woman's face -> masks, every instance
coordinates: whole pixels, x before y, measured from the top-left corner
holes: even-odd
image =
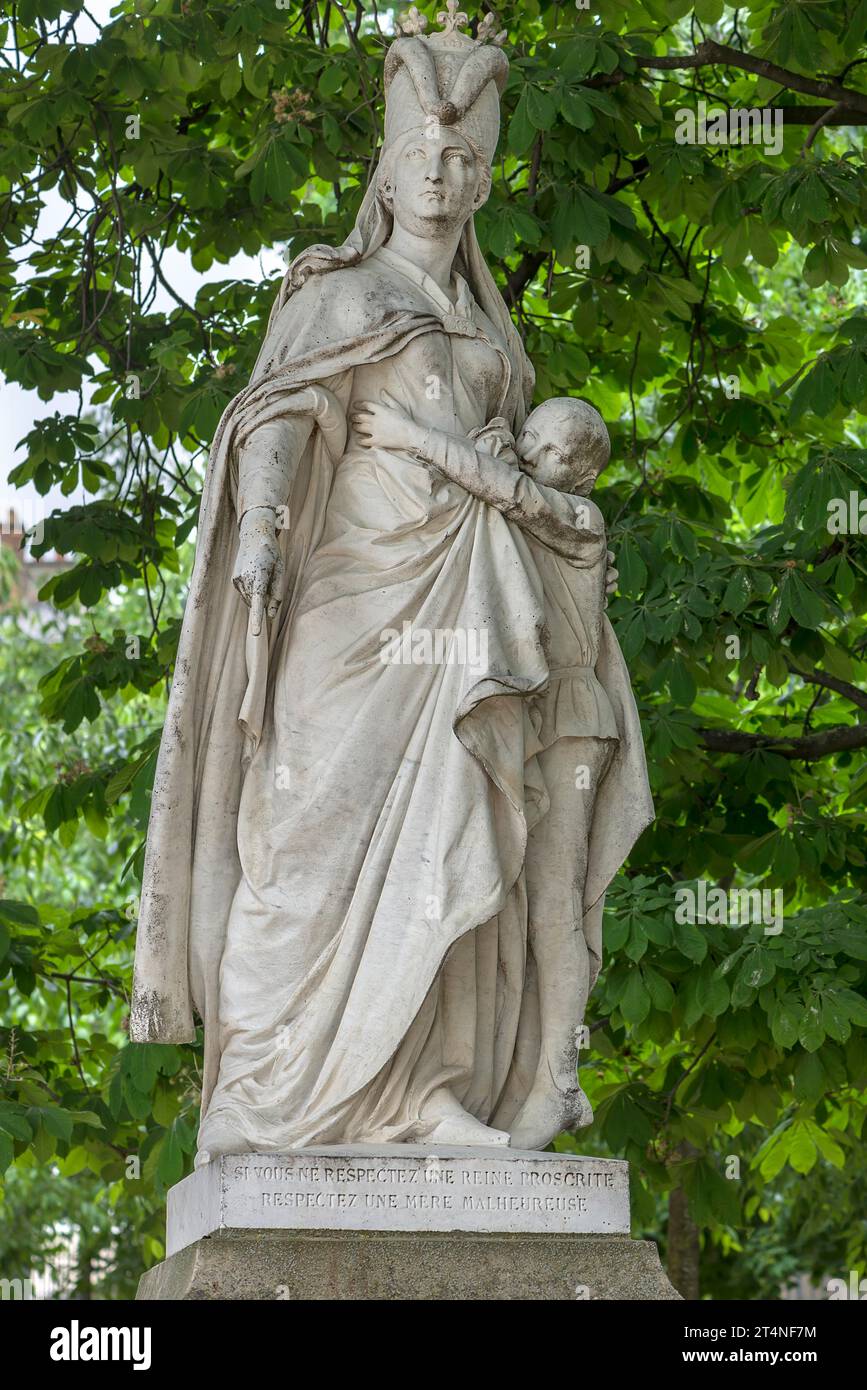
[[[391,195],[394,219],[401,228],[413,234],[435,239],[460,229],[479,204],[478,198],[483,171],[471,149],[461,136],[447,127],[440,127],[436,130],[414,132],[397,152],[392,168]]]

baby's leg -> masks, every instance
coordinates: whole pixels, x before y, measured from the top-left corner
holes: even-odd
[[[589,993],[590,961],[582,927],[589,833],[598,782],[608,766],[611,744],[592,738],[563,738],[538,756],[550,799],[550,811],[530,833],[525,864],[529,910],[529,944],[537,966],[540,1006],[540,1056],[535,1082],[511,1129],[512,1147],[536,1149],[544,1147],[561,1129],[589,1124],[593,1114],[577,1080],[577,1030],[582,1023]]]

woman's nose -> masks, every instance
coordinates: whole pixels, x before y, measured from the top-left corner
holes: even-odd
[[[443,180],[443,162],[441,152],[438,147],[428,148],[427,155],[427,165],[425,178],[432,183],[441,183]]]

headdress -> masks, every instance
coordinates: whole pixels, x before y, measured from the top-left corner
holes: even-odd
[[[428,22],[414,7],[398,20],[403,36],[391,44],[385,63],[384,77],[386,96],[384,148],[409,130],[433,124],[451,127],[470,139],[484,152],[489,164],[493,161],[499,132],[499,98],[508,77],[508,62],[500,46],[506,34],[492,35],[493,17],[488,15],[480,25],[475,39],[459,30],[468,17],[457,11],[457,0],[448,0],[448,11],[437,15],[443,30],[428,37],[423,32]]]
[[[460,31],[468,17],[457,9],[457,0],[446,0],[447,9],[436,16],[442,31],[426,36],[427,19],[413,6],[398,19],[402,36],[393,42],[386,57],[384,78],[386,95],[384,141],[381,153],[411,130],[435,125],[451,128],[473,142],[490,164],[493,159],[499,132],[499,98],[508,78],[508,61],[501,48],[506,32],[495,33],[494,17],[488,13],[478,26],[475,38]],[[350,235],[341,247],[310,246],[291,262],[272,312],[272,320],[288,297],[310,276],[353,265],[371,255],[388,239],[392,228],[391,215],[378,196],[377,177],[374,171]],[[479,248],[472,217],[468,218],[455,261],[479,304],[501,333],[523,388],[523,397],[527,407],[532,396],[533,371],[501,295],[495,285]]]

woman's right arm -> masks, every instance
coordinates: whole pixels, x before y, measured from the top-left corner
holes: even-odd
[[[313,419],[304,417],[283,418],[258,425],[245,439],[239,449],[237,512],[239,520],[239,548],[233,583],[251,612],[251,625],[254,636],[260,633],[265,614],[274,619],[280,602],[283,565],[277,533],[289,526],[288,503],[294,475],[313,428]]]

